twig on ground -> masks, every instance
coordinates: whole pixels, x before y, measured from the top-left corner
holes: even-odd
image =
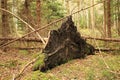
[[[18,74],[18,75],[15,76],[13,80],[17,80],[20,76],[21,77],[26,68],[35,62],[41,57],[39,56],[37,57],[25,65]]]

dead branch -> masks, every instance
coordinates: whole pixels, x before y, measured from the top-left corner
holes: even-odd
[[[34,42],[42,42],[41,39],[36,38],[32,37],[28,37],[30,38],[23,38],[19,39],[19,41],[23,41]],[[5,37],[1,37],[0,40],[14,40],[18,38],[13,38]]]
[[[106,48],[99,48],[101,49],[96,48],[95,51],[100,51],[98,50],[103,51],[120,51],[120,49],[116,49]]]
[[[33,49],[43,49],[43,47],[12,47],[12,48],[14,48],[14,49],[19,49],[19,50],[33,50]],[[10,47],[11,48],[11,47]]]
[[[82,38],[87,39],[91,39],[104,41],[116,42],[120,42],[120,39],[112,38],[98,38],[92,37],[82,36]]]
[[[120,42],[120,39],[112,38],[98,38],[85,36],[82,36],[82,38],[87,39],[91,39],[105,41],[116,42]],[[41,39],[36,38],[32,37],[28,37],[30,38],[23,38],[19,39],[19,41],[23,41],[36,42],[42,42]],[[14,40],[18,38],[13,38],[5,37],[1,37],[0,40]],[[47,41],[48,38],[42,38],[46,41]]]
[[[35,29],[29,24],[19,17],[13,13],[5,9],[1,8],[0,9],[0,10],[4,11],[12,15],[16,18],[18,19],[28,26],[31,30],[35,31]],[[37,36],[40,38],[43,43],[44,45],[45,43],[44,39],[40,36],[38,32],[36,32]]]
[[[25,65],[18,74],[19,75],[15,76],[13,80],[17,80],[20,76],[21,77],[26,68],[35,62],[41,57],[39,56],[37,57]]]

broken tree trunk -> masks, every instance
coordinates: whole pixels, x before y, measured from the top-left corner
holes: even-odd
[[[92,45],[88,44],[87,44],[85,40],[81,38],[81,36],[77,31],[77,29],[75,25],[74,27],[74,22],[72,21],[72,17],[70,16],[61,26],[58,30],[53,30],[50,32],[48,41],[44,50],[43,49],[43,53],[47,54],[45,55],[44,64],[41,68],[42,73],[43,72],[56,66],[64,63],[72,59],[80,58],[84,58],[85,56],[90,54],[94,54],[94,47]]]

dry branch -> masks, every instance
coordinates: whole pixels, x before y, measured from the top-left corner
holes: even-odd
[[[43,49],[43,47],[12,47],[12,48],[14,48],[14,49],[19,49],[19,50],[33,50],[33,49]],[[10,47],[11,48],[11,47]]]
[[[96,40],[107,41],[116,42],[120,42],[120,39],[112,38],[97,38],[93,37],[81,36],[85,39],[92,39]]]
[[[99,48],[101,49],[96,48],[95,51],[120,51],[120,49],[116,49],[106,48]]]
[[[19,41],[23,41],[34,42],[42,42],[41,39],[36,38],[32,37],[28,37],[30,38],[23,38],[19,39]],[[0,40],[14,40],[18,38],[13,38],[5,37],[1,37]]]
[[[26,68],[35,62],[41,57],[39,56],[37,57],[25,65],[22,69],[17,76],[15,76],[13,80],[17,80],[20,76],[21,77]]]
[[[120,39],[112,38],[98,38],[94,37],[82,36],[82,38],[87,39],[92,39],[96,40],[105,41],[116,42],[120,42]],[[42,42],[41,39],[36,38],[32,37],[28,37],[30,38],[22,38],[17,41],[23,41],[36,42]],[[1,37],[0,40],[14,40],[18,38],[13,38],[5,37]],[[48,39],[46,38],[42,38],[46,41]]]

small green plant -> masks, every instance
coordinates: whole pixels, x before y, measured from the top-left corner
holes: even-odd
[[[34,71],[39,69],[42,64],[43,66],[44,62],[44,58],[45,58],[44,54],[41,54],[40,53],[39,58],[34,64],[33,69]]]

